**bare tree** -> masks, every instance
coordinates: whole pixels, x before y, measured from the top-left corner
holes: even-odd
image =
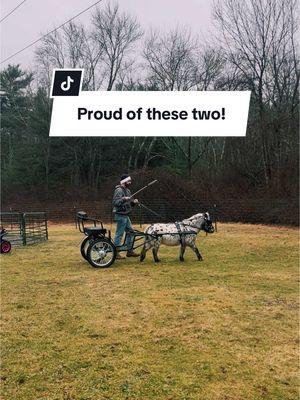
[[[259,133],[261,144],[261,152],[265,181],[267,185],[272,177],[274,149],[282,144],[281,131],[281,126],[277,133],[272,130],[271,111],[280,104],[286,111],[289,107],[287,103],[295,110],[296,98],[293,94],[297,91],[299,84],[299,70],[295,53],[294,39],[296,32],[295,12],[296,6],[296,0],[287,0],[283,2],[276,0],[225,0],[214,4],[214,15],[218,25],[221,29],[223,40],[222,44],[228,61],[240,75],[242,84],[252,91],[253,101],[252,112],[256,121],[256,129]]]
[[[36,56],[36,60],[38,64],[39,75],[48,87],[51,79],[53,68],[84,68],[85,71],[83,85],[84,89],[96,90],[101,86],[103,79],[103,74],[101,70],[100,58],[103,51],[98,46],[96,47],[91,38],[91,36],[81,24],[70,23],[63,27],[61,31],[56,31],[49,35],[44,37],[41,44],[35,51]]]
[[[197,66],[196,85],[197,90],[215,90],[218,88],[219,82],[224,72],[225,60],[224,54],[216,47],[212,47],[211,45],[207,45],[197,56]]]
[[[160,34],[156,31],[152,31],[145,44],[144,55],[148,72],[148,81],[158,89],[163,90],[206,90],[213,89],[215,83],[220,76],[223,65],[223,58],[221,53],[217,48],[213,48],[206,44],[204,48],[200,48],[197,38],[192,36],[190,32],[186,29],[180,29],[178,28],[165,34]]]
[[[148,72],[147,80],[149,88],[151,86],[157,90],[166,90],[170,91],[177,90],[209,90],[214,89],[221,75],[224,62],[222,54],[219,50],[206,45],[204,49],[201,49],[197,40],[188,30],[178,28],[165,34],[160,34],[156,31],[152,32],[145,42],[144,56]],[[178,137],[174,138],[165,138],[153,143],[150,149],[152,153],[146,157],[147,163],[154,158],[161,158],[175,165],[184,165],[187,171],[189,177],[191,177],[193,169],[202,157],[204,158],[207,151],[209,141],[205,138]],[[153,150],[155,145],[163,143],[159,152]]]
[[[104,9],[98,8],[93,16],[93,22],[94,26],[93,37],[95,43],[97,44],[102,55],[101,60],[105,66],[106,82],[106,89],[111,91],[119,75],[128,68],[131,63],[128,58],[129,55],[138,39],[140,39],[142,35],[142,31],[139,24],[136,19],[126,14],[119,11],[119,7],[116,3],[113,7],[109,3]]]
[[[195,56],[195,52],[198,44],[189,31],[177,29],[161,36],[157,31],[152,31],[145,44],[144,55],[149,73],[148,79],[151,83],[161,90],[188,90],[195,86],[197,74],[197,66]]]

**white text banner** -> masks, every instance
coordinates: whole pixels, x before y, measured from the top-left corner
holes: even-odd
[[[230,136],[234,137],[245,136],[246,132],[250,98],[250,91],[180,91],[176,92],[160,91],[100,91],[94,92],[84,91],[78,96],[63,96],[54,98],[50,131],[50,136],[100,136],[104,137],[113,136]]]

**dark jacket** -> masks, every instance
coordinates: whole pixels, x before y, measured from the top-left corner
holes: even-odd
[[[124,215],[128,215],[131,213],[133,204],[133,200],[126,201],[122,198],[125,197],[130,197],[131,195],[131,191],[127,188],[120,185],[116,186],[114,194],[112,203],[113,205],[113,212],[116,214]]]

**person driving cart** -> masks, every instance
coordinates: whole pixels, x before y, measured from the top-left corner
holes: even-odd
[[[132,207],[136,204],[138,204],[138,199],[133,199],[129,188],[132,181],[130,176],[126,174],[122,174],[120,181],[120,184],[115,187],[113,198],[113,207],[114,219],[117,224],[115,236],[114,241],[116,247],[121,246],[121,242],[125,231],[127,231],[127,235],[124,247],[125,251],[127,248],[127,257],[139,257],[139,254],[135,253],[132,249],[133,244],[134,236],[129,233],[133,229],[132,224],[130,219],[130,215],[132,211]],[[120,255],[119,251],[117,251],[116,259],[123,259],[126,258]]]

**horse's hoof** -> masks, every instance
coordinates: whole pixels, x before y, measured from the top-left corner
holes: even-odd
[[[140,262],[143,262],[145,258],[145,255],[143,258],[141,255],[140,260]]]
[[[156,264],[157,263],[158,263],[162,260],[156,259],[158,260],[154,260]]]
[[[180,258],[180,262],[184,262],[184,258]]]

